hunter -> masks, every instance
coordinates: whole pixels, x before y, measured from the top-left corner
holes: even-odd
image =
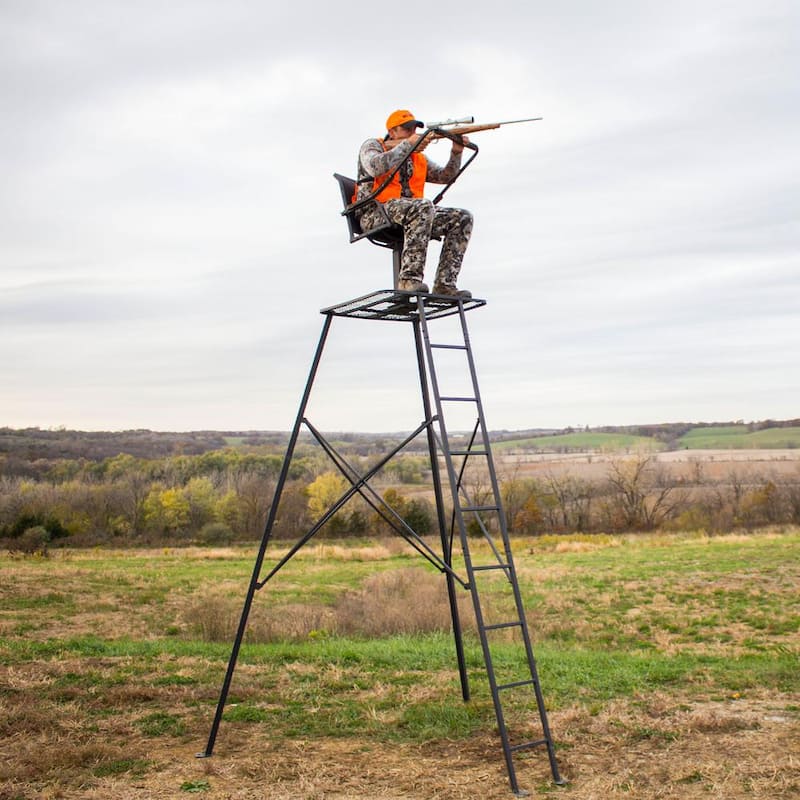
[[[383,224],[388,220],[403,227],[404,241],[397,289],[402,291],[428,292],[428,286],[423,282],[428,243],[432,239],[443,239],[437,271],[434,278],[433,293],[465,299],[472,297],[470,291],[458,289],[456,284],[473,226],[473,214],[463,209],[438,207],[424,197],[425,183],[447,184],[459,172],[466,136],[460,141],[453,141],[449,161],[442,168],[422,153],[428,143],[428,138],[411,154],[412,150],[421,137],[417,129],[425,126],[408,110],[398,110],[391,113],[386,121],[387,135],[383,138],[370,138],[361,145],[358,161],[358,199],[364,198],[379,188],[390,172],[406,159],[387,186],[358,213],[361,226],[365,231]]]

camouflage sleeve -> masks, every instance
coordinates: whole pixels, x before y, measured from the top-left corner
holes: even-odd
[[[404,142],[385,152],[379,139],[368,139],[362,145],[359,152],[359,177],[365,174],[370,177],[375,178],[384,174],[395,167],[407,156],[411,149],[411,145]]]
[[[442,167],[428,159],[426,180],[431,183],[444,184],[452,180],[460,169],[462,156],[462,153],[454,154],[451,150],[450,158],[446,165]]]

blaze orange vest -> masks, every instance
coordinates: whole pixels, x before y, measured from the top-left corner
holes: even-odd
[[[410,158],[413,170],[409,180],[409,186],[414,198],[423,198],[427,172],[427,159],[421,152],[413,152]],[[399,170],[386,187],[375,199],[379,202],[384,203],[392,199],[400,198],[402,191]],[[373,192],[385,181],[386,173],[374,179]]]

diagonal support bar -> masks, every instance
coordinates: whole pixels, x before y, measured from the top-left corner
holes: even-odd
[[[290,550],[273,568],[265,578],[257,583],[256,588],[260,589],[308,542],[324,525],[358,490],[359,485],[354,485],[339,498],[339,499]],[[385,457],[368,471],[358,484],[364,483],[376,474],[393,456],[389,455]],[[406,441],[412,440],[425,426],[420,426]],[[307,419],[303,418],[302,422],[308,427],[309,423]]]
[[[464,588],[468,588],[468,583],[453,570],[450,564],[436,553],[369,484],[367,476],[361,477],[357,470],[345,460],[325,438],[309,421],[305,420],[306,425],[343,475],[374,510],[381,515],[390,526],[422,556],[440,571],[446,573],[460,583]],[[384,461],[388,461],[408,444],[408,439],[392,451]],[[419,427],[411,439],[424,429],[432,424],[433,420],[428,420]],[[384,514],[383,509],[389,513],[389,518]],[[353,495],[348,492],[348,499]]]

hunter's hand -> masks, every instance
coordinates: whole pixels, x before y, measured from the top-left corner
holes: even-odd
[[[457,155],[462,153],[465,147],[465,145],[469,144],[469,138],[465,135],[461,135],[459,138],[460,141],[453,140],[452,147],[451,151],[453,155]]]
[[[412,146],[424,138],[419,134],[414,133],[410,136],[407,141],[411,142]],[[421,152],[427,147],[431,140],[430,137],[426,137],[422,142],[417,148],[417,152]]]

